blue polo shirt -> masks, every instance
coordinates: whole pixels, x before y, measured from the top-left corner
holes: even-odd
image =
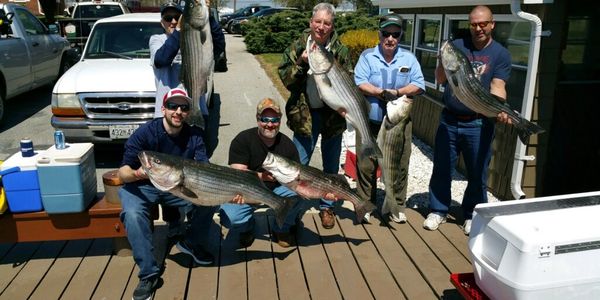
[[[385,89],[398,89],[411,84],[425,90],[425,82],[420,65],[415,56],[410,52],[398,47],[392,61],[388,64],[385,60],[379,45],[375,47],[367,49],[362,53],[355,67],[354,74],[354,78],[356,85],[367,83]],[[367,96],[370,106],[369,118],[372,122],[381,123],[386,113],[386,103],[373,96]]]
[[[141,165],[137,155],[142,151],[146,150],[169,154],[183,157],[189,159],[206,162],[208,161],[205,145],[202,138],[202,130],[195,126],[191,126],[185,123],[179,135],[175,137],[169,136],[163,125],[163,118],[156,118],[146,123],[137,129],[126,142],[125,149],[121,166],[128,165],[133,169],[138,169]]]

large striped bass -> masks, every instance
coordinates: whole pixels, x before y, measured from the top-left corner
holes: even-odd
[[[378,134],[377,141],[378,145],[383,153],[383,158],[379,160],[379,165],[381,166],[385,188],[385,198],[382,207],[382,214],[391,213],[392,216],[397,216],[399,212],[404,212],[398,201],[406,201],[406,194],[401,194],[405,187],[399,186],[398,182],[402,182],[407,183],[407,178],[408,170],[401,170],[401,160],[404,152],[408,151],[408,156],[410,152],[411,141],[407,141],[405,135],[405,130],[409,120],[410,111],[412,107],[412,100],[409,100],[405,95],[397,99],[388,102],[386,106],[387,113],[383,120]]]
[[[294,191],[299,195],[305,198],[314,199],[322,198],[331,192],[337,199],[350,201],[354,206],[354,208],[359,223],[367,213],[373,211],[376,207],[369,201],[364,201],[355,193],[351,189],[347,181],[339,175],[327,174],[316,168],[304,165],[276,154],[269,152],[266,157],[262,165],[265,170],[269,171],[278,182]]]
[[[200,106],[200,99],[207,91],[208,80],[214,66],[213,51],[213,46],[209,18],[209,11],[207,6],[205,0],[189,0],[185,2],[181,27],[180,47],[182,58],[182,66],[180,70],[180,79],[188,93],[190,97],[193,101],[189,116],[187,120],[189,124],[198,126],[202,128],[205,126],[202,113]]]
[[[345,116],[345,118],[361,135],[361,144],[362,153],[358,154],[364,158],[380,158],[382,155],[373,136],[369,131],[368,120],[369,105],[366,99],[360,92],[348,73],[341,67],[330,52],[326,50],[324,46],[318,44],[312,40],[307,48],[310,70],[315,80],[317,88],[322,99],[328,106]]]
[[[198,205],[207,206],[215,206],[229,202],[238,194],[243,196],[245,204],[265,204],[274,210],[276,220],[279,226],[283,225],[286,215],[297,199],[292,197],[282,197],[275,194],[265,186],[255,173],[217,165],[206,162],[199,162],[167,154],[149,151],[142,151],[138,156],[143,168],[153,185],[159,190],[169,192],[174,195]]]
[[[530,122],[515,111],[504,101],[495,95],[491,94],[489,90],[483,87],[473,71],[473,67],[465,54],[453,45],[450,40],[445,40],[441,47],[441,61],[448,81],[456,98],[462,103],[470,109],[484,116],[492,118],[496,118],[500,112],[505,112],[511,120],[517,131],[520,139],[524,144],[528,144],[530,135],[544,132],[545,130],[536,124]]]

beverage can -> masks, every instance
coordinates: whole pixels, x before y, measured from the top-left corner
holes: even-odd
[[[32,140],[28,138],[25,138],[20,141],[20,146],[22,157],[30,157],[34,156],[34,152]]]
[[[56,130],[54,134],[54,136],[55,148],[59,150],[61,149],[65,149],[66,147],[65,142],[65,138],[64,133],[60,130]]]

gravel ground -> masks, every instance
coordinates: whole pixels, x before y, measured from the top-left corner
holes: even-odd
[[[424,207],[426,211],[429,205],[428,194],[429,183],[431,176],[433,165],[433,149],[422,141],[417,138],[413,137],[412,144],[412,151],[410,159],[407,198],[407,207],[418,209]],[[467,181],[464,175],[455,170],[452,183],[452,205],[459,205],[462,201],[464,191],[467,185]],[[341,157],[341,164],[345,164],[345,158],[347,149],[353,150],[353,134],[347,130],[344,134]],[[385,193],[385,187],[381,179],[378,179],[377,184],[379,190],[377,194],[378,202],[383,200]],[[488,191],[488,202],[495,202],[499,200]],[[356,182],[351,178],[346,176],[351,187],[356,189]],[[339,173],[344,173],[342,168]]]

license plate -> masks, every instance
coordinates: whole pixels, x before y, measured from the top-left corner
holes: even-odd
[[[133,132],[140,126],[138,125],[109,125],[109,130],[110,138],[113,139],[126,139],[130,137]]]

